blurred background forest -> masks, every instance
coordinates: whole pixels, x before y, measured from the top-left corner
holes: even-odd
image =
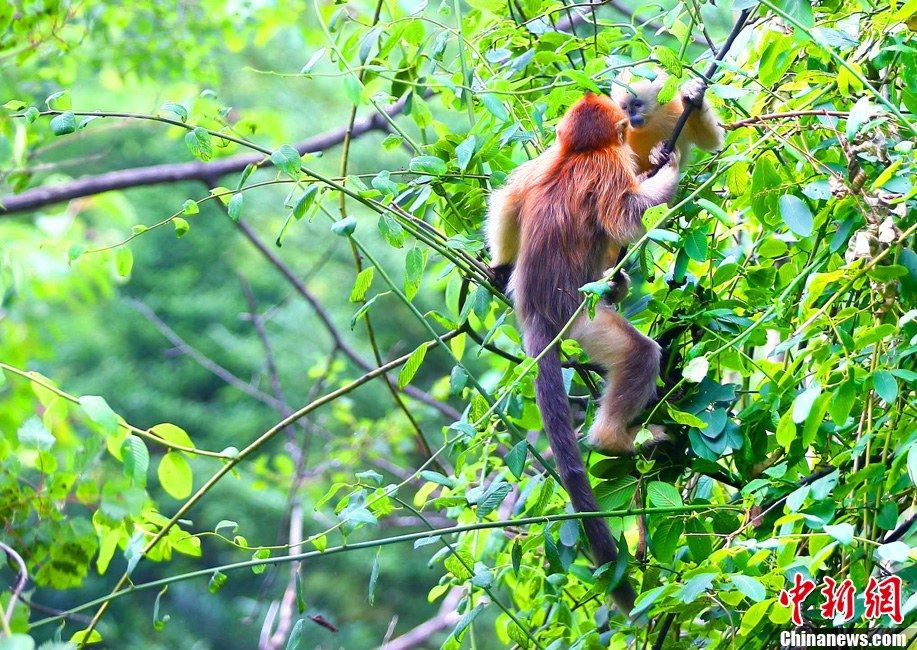
[[[709,91],[730,130],[725,151],[687,166],[678,205],[646,217],[651,237],[628,261],[635,285],[625,311],[654,336],[681,323],[673,399],[647,416],[680,430],[688,458],[678,467],[591,458],[603,509],[668,507],[686,517],[617,516],[612,529],[628,542],[654,639],[667,613],[678,612],[683,634],[763,648],[786,620],[775,598],[796,570],[852,576],[861,588],[869,575],[913,575],[915,288],[913,154],[917,75],[913,41],[914,2],[738,2],[566,3],[531,0],[297,2],[274,0],[137,3],[90,0],[15,0],[0,10],[0,252],[0,538],[23,556],[31,577],[13,612],[10,629],[43,643],[92,626],[111,648],[246,648],[303,647],[369,648],[414,633],[425,647],[598,647],[604,588],[577,553],[579,526],[569,521],[451,536],[331,554],[291,565],[242,567],[118,597],[96,622],[99,603],[57,620],[57,614],[116,591],[122,572],[137,584],[232,563],[446,527],[567,511],[565,495],[530,452],[546,450],[532,395],[531,369],[482,349],[467,333],[449,336],[450,355],[431,338],[470,325],[480,336],[521,358],[515,321],[474,266],[486,261],[481,234],[486,197],[518,163],[550,144],[556,119],[585,90],[607,90],[620,70],[667,71],[675,83],[702,73],[743,8],[753,15]],[[342,394],[258,444],[171,527],[167,519],[239,451],[305,404],[343,387]],[[109,186],[50,198],[39,191],[92,178]],[[247,155],[258,164],[215,176],[208,164]],[[350,388],[349,382],[398,357],[389,377]],[[613,644],[637,643],[644,633],[616,623]],[[159,178],[155,185],[107,175],[120,169]],[[462,276],[473,278],[467,309],[459,305]],[[165,525],[164,539],[141,560],[142,547]],[[571,379],[577,405],[589,402],[580,379]],[[912,618],[915,601],[907,586],[905,614]],[[15,563],[0,572],[13,585]]]

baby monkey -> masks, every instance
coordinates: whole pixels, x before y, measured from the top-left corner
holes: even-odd
[[[670,137],[687,103],[695,106],[676,142],[683,162],[687,160],[692,144],[706,151],[715,151],[722,146],[724,132],[713,109],[704,96],[705,86],[701,79],[692,79],[683,84],[678,95],[665,104],[658,104],[658,95],[666,80],[665,75],[659,75],[654,81],[643,80],[630,84],[630,88],[618,87],[612,97],[627,114],[630,128],[627,134],[627,143],[636,155],[638,172],[652,171],[654,166],[649,156],[656,146]]]

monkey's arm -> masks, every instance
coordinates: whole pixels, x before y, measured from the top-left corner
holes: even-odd
[[[627,246],[641,237],[645,231],[642,220],[643,214],[648,208],[667,202],[674,196],[679,178],[678,155],[677,151],[668,156],[668,162],[662,166],[656,174],[647,178],[642,176],[634,178],[633,189],[624,194],[621,217],[608,226],[608,231],[613,241],[623,246]],[[665,155],[662,150],[664,144],[659,144],[650,155],[651,163],[655,165],[660,157]]]
[[[491,268],[494,274],[494,284],[500,291],[505,291],[519,250],[519,212],[522,200],[522,193],[513,182],[492,194],[489,208],[486,231],[488,244],[491,256]]]
[[[680,92],[682,101],[695,107],[688,119],[685,126],[685,131],[681,139],[685,141],[690,141],[706,151],[715,151],[721,147],[724,139],[724,132],[718,121],[718,116],[705,96],[705,87],[701,79],[693,79],[683,84]]]

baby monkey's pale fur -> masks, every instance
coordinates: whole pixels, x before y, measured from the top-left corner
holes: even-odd
[[[687,103],[695,106],[676,142],[683,163],[687,161],[693,145],[707,151],[715,151],[722,146],[724,135],[716,114],[705,96],[705,84],[699,79],[692,79],[683,84],[678,94],[670,101],[664,104],[658,104],[658,96],[666,80],[665,75],[661,75],[652,81],[642,80],[630,83],[627,87],[617,87],[612,97],[627,114],[630,128],[627,133],[627,143],[636,156],[638,172],[649,172],[654,166],[649,156],[656,146],[670,137]]]

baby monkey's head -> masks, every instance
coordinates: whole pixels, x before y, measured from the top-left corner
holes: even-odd
[[[615,93],[615,98],[620,107],[625,111],[630,127],[634,129],[639,129],[647,125],[648,116],[653,115],[658,105],[657,98],[666,78],[659,76],[655,81],[643,80],[630,84],[628,88],[623,88]]]
[[[627,114],[609,97],[589,93],[570,108],[562,119],[557,128],[558,143],[564,153],[582,152],[602,149],[623,144],[628,121]]]

